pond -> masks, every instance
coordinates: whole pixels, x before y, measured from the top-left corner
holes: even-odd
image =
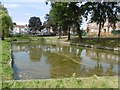
[[[118,61],[120,57],[119,58],[118,52],[108,50],[104,50],[88,48],[77,46],[72,46],[66,45],[68,46],[56,44],[52,44],[37,42],[14,42],[13,41],[12,46],[14,61],[13,65],[14,75],[14,79],[18,80],[37,79],[42,79],[61,78],[68,78],[73,76],[73,74],[77,77],[87,77],[95,75],[95,74],[99,76],[114,76],[118,75]]]

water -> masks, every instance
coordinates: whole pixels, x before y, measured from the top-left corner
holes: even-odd
[[[13,69],[14,71],[14,78],[18,80],[35,79],[44,79],[57,78],[61,78],[72,77],[75,72],[75,74],[76,77],[86,77],[95,75],[95,74],[99,76],[113,76],[118,75],[118,61],[120,57],[119,58],[118,52],[107,50],[102,50],[96,49],[86,48],[75,46],[54,45],[50,44],[45,44],[38,42],[23,42],[14,42],[12,46],[13,53],[14,59]]]

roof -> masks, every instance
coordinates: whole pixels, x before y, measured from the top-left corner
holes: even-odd
[[[88,23],[89,30],[90,29],[98,29],[98,27],[96,23],[95,22],[93,23]]]
[[[15,27],[22,28],[28,27],[29,26],[23,25],[15,25]]]

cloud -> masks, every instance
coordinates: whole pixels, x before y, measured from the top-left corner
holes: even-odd
[[[1,0],[1,2],[46,2],[46,0]]]
[[[31,13],[25,13],[25,16],[27,16],[31,15]]]
[[[16,24],[19,25],[25,25],[29,23],[25,22],[17,22],[16,20]]]
[[[5,3],[4,6],[8,8],[15,8],[19,7],[19,4],[11,3]]]
[[[49,8],[50,9],[50,5],[49,4],[47,5],[46,6],[45,2],[41,2],[37,3],[38,2],[32,2],[32,0],[29,1],[31,2],[2,2],[5,7],[10,8],[23,8],[21,7],[28,8],[38,9],[42,10],[44,7],[44,9],[48,9]],[[37,1],[39,0],[34,0]],[[48,5],[49,7],[47,7]]]

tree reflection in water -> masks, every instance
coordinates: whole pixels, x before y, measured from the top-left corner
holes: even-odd
[[[40,59],[42,55],[42,51],[39,43],[33,43],[35,44],[30,44],[29,47],[29,52],[30,60],[35,61],[40,61]]]
[[[40,63],[41,63],[40,60],[44,60],[46,67],[48,64],[50,72],[50,77],[53,78],[70,77],[75,73],[76,77],[79,77],[92,76],[95,74],[99,76],[108,75],[117,75],[118,71],[117,73],[116,67],[118,64],[118,60],[119,56],[115,53],[113,51],[109,52],[105,50],[106,51],[95,49],[91,49],[74,46],[67,46],[51,44],[47,44],[41,43],[43,44],[36,42],[32,42],[27,44],[26,43],[16,44],[13,45],[14,52],[20,53],[19,52],[19,51],[22,52],[24,51],[25,54],[25,50],[29,51],[28,57],[31,59],[27,61],[33,61],[29,63],[31,64],[35,64],[35,60],[36,61]],[[41,58],[44,54],[45,60],[41,59]],[[85,58],[84,60],[82,55],[83,53]],[[43,72],[47,74],[47,71]],[[20,61],[23,63],[24,63],[24,61]],[[87,51],[84,53],[83,52],[83,51]],[[39,64],[38,67],[39,69]],[[44,66],[43,68],[45,68]]]

